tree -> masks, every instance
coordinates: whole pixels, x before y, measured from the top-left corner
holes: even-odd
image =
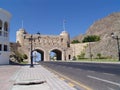
[[[77,40],[73,40],[71,43],[73,44],[77,43],[81,43]]]
[[[76,58],[77,57],[73,56],[72,60],[76,60]]]
[[[101,57],[101,53],[98,53],[97,55],[100,60]]]
[[[94,35],[89,35],[85,37],[84,38],[82,41],[83,42],[93,42],[100,41],[100,36]]]
[[[85,53],[82,52],[79,56],[78,54],[77,57],[79,59],[84,59],[85,57]]]
[[[28,56],[25,54],[23,54],[23,59],[28,59]]]
[[[25,54],[23,54],[16,50],[15,52],[14,50],[14,54],[10,55],[10,58],[13,57],[16,59],[14,60],[20,63],[23,62],[24,59],[28,59],[28,56]]]

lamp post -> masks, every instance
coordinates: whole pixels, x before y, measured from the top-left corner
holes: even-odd
[[[33,60],[33,40],[38,39],[39,39],[39,35],[38,38],[33,38],[33,35],[32,35],[28,38],[26,38],[24,35],[24,39],[27,39],[30,41],[31,48],[30,53],[31,51],[30,55],[30,59],[31,63],[30,64],[30,68],[33,68],[34,67]],[[39,31],[37,34],[40,35]]]
[[[91,50],[91,43],[89,41],[89,47],[90,59],[92,62],[92,55],[93,57]]]
[[[66,62],[66,49],[64,49],[64,58]]]
[[[118,59],[120,62],[120,47],[119,44],[120,46],[119,42],[120,38],[116,35],[115,37],[114,33],[111,33],[112,38],[117,40],[118,51],[118,55],[119,59]]]

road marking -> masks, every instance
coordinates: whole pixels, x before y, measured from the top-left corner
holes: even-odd
[[[87,76],[87,77],[101,81],[111,84],[118,86],[120,86],[120,83],[118,83],[107,80],[96,77],[88,75]]]
[[[76,86],[75,85],[71,83],[67,83],[72,87]]]
[[[75,84],[79,85],[80,87],[85,89],[86,90],[92,90],[92,89],[85,85],[79,82],[73,80],[65,76],[60,74],[59,72],[58,75],[60,75],[60,76],[65,78],[65,79],[70,81]],[[56,71],[53,72],[58,73]]]
[[[85,85],[79,82],[75,81],[71,79],[66,76],[63,75],[59,73],[54,70],[44,66],[44,67],[53,72],[67,80],[68,80],[73,83],[80,86],[80,87],[85,89],[86,90],[94,90]]]
[[[86,90],[92,90],[92,89],[85,85],[79,82],[73,80],[69,78],[68,77],[61,74],[55,71],[56,70],[48,69],[56,73],[65,79],[70,81],[75,84],[79,85],[80,87],[85,89]]]
[[[104,74],[114,76],[114,74],[106,73],[102,73]]]
[[[64,78],[60,78],[62,80],[66,80]]]

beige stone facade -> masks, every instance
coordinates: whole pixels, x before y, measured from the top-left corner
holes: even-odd
[[[32,35],[33,39],[32,38],[32,43],[33,49],[31,50],[34,50],[40,53],[41,55],[41,60],[44,61],[49,61],[50,59],[50,53],[51,51],[55,53],[56,53],[56,60],[70,60],[73,56],[73,52],[71,48],[70,47],[70,39],[69,34],[65,31],[64,31],[59,35],[40,35],[42,34],[38,35],[36,34]],[[19,48],[18,46],[19,51],[20,51],[28,55],[29,56],[30,56],[31,48],[31,42],[30,37],[31,39],[31,34],[28,34],[24,29],[20,29],[17,31],[16,42],[20,44]]]
[[[32,39],[33,37],[32,42],[32,50],[36,51],[41,54],[41,60],[44,61],[50,61],[50,52],[52,52],[56,53],[56,60],[60,60],[65,61],[72,60],[74,56],[80,55],[85,49],[85,48],[87,45],[86,43],[72,44],[70,44],[70,39],[69,34],[65,31],[64,31],[59,34],[61,35],[45,35],[39,34],[41,35],[36,34],[32,34]],[[29,60],[30,60],[31,44],[31,42],[30,37],[31,39],[31,34],[29,34],[23,29],[19,29],[16,34],[16,41],[19,45],[18,50],[23,53],[28,55],[29,57],[28,61]]]

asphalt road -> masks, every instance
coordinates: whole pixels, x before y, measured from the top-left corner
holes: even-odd
[[[81,83],[93,89],[94,90],[120,90],[120,64],[115,64],[99,63],[90,63],[74,62],[42,62],[39,64],[46,66],[46,67],[56,71],[61,74],[68,77],[73,80],[79,83]]]

